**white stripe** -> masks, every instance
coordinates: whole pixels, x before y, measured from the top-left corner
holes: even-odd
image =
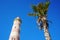
[[[12,31],[11,36],[19,36],[19,33],[17,32],[13,32]]]

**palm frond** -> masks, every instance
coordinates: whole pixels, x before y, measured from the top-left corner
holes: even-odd
[[[34,12],[37,12],[37,7],[34,5],[32,5],[32,8]]]
[[[37,14],[33,13],[35,14],[29,13],[28,16],[38,16],[38,14]]]
[[[39,3],[37,7],[40,9],[43,9],[43,3]]]
[[[44,9],[44,15],[47,15],[47,10]]]
[[[47,9],[50,4],[50,2],[48,0],[45,4],[45,8]]]

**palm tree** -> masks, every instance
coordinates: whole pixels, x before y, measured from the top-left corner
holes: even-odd
[[[32,4],[32,8],[34,12],[35,13],[30,13],[27,15],[32,16],[37,16],[38,18],[37,23],[40,29],[42,30],[43,28],[45,37],[46,40],[51,40],[50,35],[48,31],[48,26],[49,26],[47,18],[47,13],[50,2],[51,1],[47,1],[44,3],[39,3],[37,6],[33,5]]]

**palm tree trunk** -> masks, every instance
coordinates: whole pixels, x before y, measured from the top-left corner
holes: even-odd
[[[45,38],[46,40],[50,40],[50,36],[48,30],[49,29],[46,29],[45,25],[44,27],[44,32]]]
[[[37,21],[37,24],[40,26],[40,23],[38,22],[42,21],[43,25],[44,32],[45,38],[47,40],[51,40],[50,37],[47,26],[46,21],[46,17],[44,15],[41,19],[40,16]],[[40,29],[40,27],[38,28]]]
[[[43,18],[45,22],[44,22],[43,26],[45,38],[47,40],[51,40],[50,37],[50,35],[48,31],[48,28],[45,27],[47,27],[46,23],[45,19],[46,21],[46,17]]]

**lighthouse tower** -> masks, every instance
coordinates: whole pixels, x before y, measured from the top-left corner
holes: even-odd
[[[20,40],[20,34],[19,36],[20,32],[20,27],[21,21],[19,17],[15,18],[15,19],[13,23],[12,29],[9,37],[9,40]]]

